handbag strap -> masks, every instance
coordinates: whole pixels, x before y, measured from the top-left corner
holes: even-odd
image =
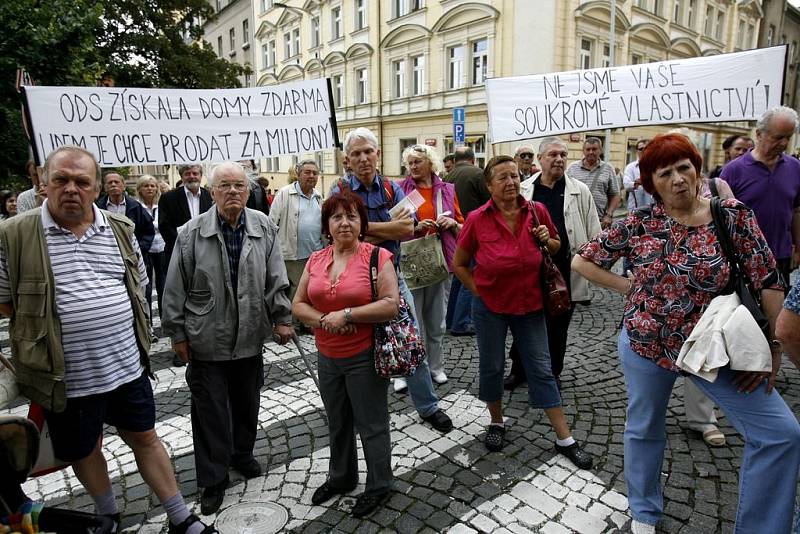
[[[731,269],[731,281],[735,278],[741,276],[743,271],[740,267],[738,255],[734,247],[731,236],[728,230],[727,221],[728,220],[719,197],[712,197],[711,202],[711,211],[717,235],[721,248],[727,259]]]
[[[550,256],[550,252],[547,246],[541,245],[538,240],[534,232],[535,230],[540,224],[536,210],[536,202],[532,200],[528,202],[531,210],[533,219],[532,225],[529,230],[534,239],[535,244],[538,246],[542,254],[546,256]]]
[[[377,288],[378,270],[378,266],[380,247],[374,245],[373,248],[370,259],[370,278],[372,298],[376,302],[378,295]]]

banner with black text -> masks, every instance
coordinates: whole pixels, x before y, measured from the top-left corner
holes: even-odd
[[[768,109],[781,104],[786,45],[769,48],[689,59],[676,59],[653,63],[535,75],[488,79],[486,83],[490,140],[494,143],[527,139],[574,132],[641,125],[748,120],[755,120]]]
[[[201,90],[179,89],[149,89],[106,87],[54,87],[28,86],[24,88],[27,110],[31,120],[36,154],[40,164],[57,147],[67,144],[79,145],[94,153],[101,166],[215,162],[264,158],[282,155],[307,153],[335,147],[339,141],[326,78],[270,86],[236,89]]]

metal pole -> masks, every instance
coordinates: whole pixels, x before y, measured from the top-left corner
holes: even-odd
[[[611,0],[610,5],[610,23],[609,46],[609,67],[615,67],[615,33],[616,11],[616,0]],[[611,134],[612,133],[611,129],[606,129],[605,133],[604,156],[604,160],[609,163],[610,156]]]

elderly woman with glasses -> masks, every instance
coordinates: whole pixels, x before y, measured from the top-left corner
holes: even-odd
[[[434,149],[426,145],[415,145],[405,149],[402,156],[403,161],[408,171],[408,176],[400,185],[407,197],[413,191],[419,192],[425,202],[418,207],[414,238],[420,238],[432,234],[437,234],[448,269],[452,272],[452,261],[456,246],[456,238],[464,221],[456,196],[454,185],[441,180],[437,173],[442,169],[441,160]],[[447,381],[442,354],[442,341],[445,331],[445,316],[447,308],[447,296],[449,292],[449,276],[442,281],[423,287],[412,288],[415,313],[420,330],[424,338],[430,371],[433,381],[441,385]]]

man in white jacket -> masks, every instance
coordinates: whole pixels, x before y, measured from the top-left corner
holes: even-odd
[[[592,194],[584,183],[568,176],[565,171],[568,152],[566,144],[560,138],[548,137],[540,143],[538,156],[542,171],[521,182],[521,194],[527,199],[545,204],[559,233],[561,248],[552,258],[566,280],[570,290],[573,307],[569,312],[558,316],[546,315],[549,348],[553,373],[560,387],[560,375],[563,369],[568,330],[575,302],[587,302],[591,299],[588,281],[570,269],[571,258],[584,243],[602,230]],[[515,348],[512,344],[511,354],[512,360],[511,372],[505,383],[506,389],[513,389],[526,380]]]

